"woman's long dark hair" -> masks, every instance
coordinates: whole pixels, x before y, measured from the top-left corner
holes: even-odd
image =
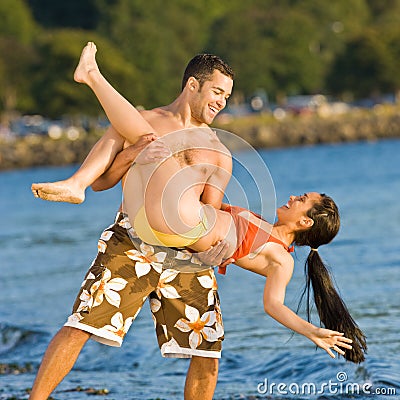
[[[340,225],[340,220],[338,208],[332,199],[324,194],[321,194],[321,201],[317,203],[309,210],[307,214],[314,222],[311,228],[303,231],[296,232],[294,243],[299,246],[310,246],[311,250],[307,258],[305,265],[306,284],[300,300],[300,304],[305,295],[307,302],[306,307],[307,317],[310,322],[310,286],[312,286],[314,300],[319,316],[321,322],[325,328],[341,332],[348,338],[352,339],[352,350],[345,349],[345,359],[357,363],[364,361],[364,353],[367,349],[366,340],[365,336],[351,316],[346,306],[335,287],[330,273],[320,257],[318,250],[319,246],[329,243],[338,233]]]

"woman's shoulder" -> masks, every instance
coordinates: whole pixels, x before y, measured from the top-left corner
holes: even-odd
[[[281,244],[274,242],[266,242],[260,250],[260,254],[261,254],[268,260],[268,264],[271,265],[280,266],[290,268],[294,268],[294,259],[290,254]]]

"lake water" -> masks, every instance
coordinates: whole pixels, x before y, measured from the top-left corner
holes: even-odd
[[[294,335],[263,312],[262,295],[264,279],[231,265],[226,276],[218,276],[225,327],[225,338],[215,399],[279,399],[283,398],[358,399],[400,399],[400,204],[400,140],[259,151],[273,176],[278,204],[286,203],[289,195],[315,190],[331,195],[340,206],[342,221],[341,231],[333,243],[320,248],[320,254],[331,267],[341,292],[353,316],[367,336],[369,349],[366,361],[360,365],[349,364],[342,359],[333,359],[302,336]],[[0,363],[31,364],[31,371],[19,374],[0,374],[0,399],[27,399],[25,389],[31,387],[39,364],[48,342],[65,321],[83,277],[97,250],[97,240],[102,230],[112,222],[121,197],[120,188],[101,193],[88,192],[86,202],[81,205],[50,203],[32,198],[29,187],[31,182],[59,180],[74,172],[74,167],[32,169],[0,173],[0,240]],[[54,399],[88,399],[88,393],[75,391],[77,387],[109,390],[109,394],[95,397],[105,399],[181,399],[188,360],[161,359],[156,342],[149,307],[145,306],[133,325],[122,347],[118,350],[90,341],[85,347],[72,371],[53,394]],[[296,266],[294,276],[287,289],[287,306],[295,308],[304,283],[303,272],[305,249],[298,248],[295,253]],[[256,197],[252,187],[244,187],[250,200]],[[240,154],[251,165],[255,155]],[[235,167],[236,176],[240,181],[242,172]],[[234,192],[229,199],[235,204]],[[261,174],[255,180],[264,181]]]

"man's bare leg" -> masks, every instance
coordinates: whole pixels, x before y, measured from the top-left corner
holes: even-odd
[[[216,385],[218,376],[218,359],[212,358],[198,357],[194,356],[191,360],[187,375],[185,384],[184,397],[185,400],[212,400]]]
[[[74,364],[84,345],[89,338],[91,334],[71,327],[62,327],[52,340],[47,348],[37,375],[30,395],[29,400],[46,400],[57,386],[70,371]]]

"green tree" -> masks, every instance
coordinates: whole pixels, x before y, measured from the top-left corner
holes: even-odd
[[[398,87],[398,79],[396,75],[396,63],[390,48],[386,42],[382,40],[380,34],[374,30],[370,29],[349,41],[343,53],[338,57],[333,65],[332,71],[329,77],[328,84],[333,93],[338,94],[353,93],[357,98],[381,94],[390,91],[395,91]]]
[[[1,22],[0,27],[0,36],[3,37],[12,38],[23,44],[29,44],[32,40],[36,32],[36,25],[29,8],[23,0],[0,0],[0,18]]]
[[[142,83],[147,89],[141,103],[147,107],[152,107],[170,102],[180,91],[182,75],[187,62],[195,55],[203,51],[209,35],[209,27],[215,17],[221,14],[224,9],[217,0],[207,0],[203,2],[194,2],[190,0],[177,0],[173,2],[166,2],[162,0],[154,0],[150,2],[146,0],[117,0],[110,5],[109,1],[102,0],[99,6],[102,17],[99,29],[101,33],[112,41],[134,65],[139,70]]]
[[[314,21],[314,34],[311,46],[312,51],[320,56],[320,61],[324,66],[325,73],[327,73],[331,64],[337,55],[342,52],[348,40],[361,33],[369,21],[370,15],[370,11],[365,0],[337,0],[329,2],[322,2],[315,0],[304,0],[296,3],[296,9],[303,12]]]
[[[219,54],[230,62],[237,73],[237,78],[234,89],[247,95],[251,94],[256,88],[264,88],[270,95],[285,94],[293,94],[301,92],[312,92],[320,89],[323,85],[323,67],[319,55],[312,51],[316,29],[315,23],[309,15],[293,6],[291,1],[278,2],[253,0],[245,3],[240,2],[219,20],[214,23],[209,48],[213,52]]]
[[[135,69],[124,58],[109,41],[95,34],[84,31],[70,30],[48,31],[37,41],[37,61],[32,67],[32,89],[35,100],[35,107],[29,111],[52,117],[56,117],[68,114],[81,115],[85,114],[92,115],[100,115],[102,111],[90,89],[80,84],[73,82],[73,74],[83,47],[89,39],[95,41],[100,50],[97,57],[102,73],[111,80],[112,84],[129,99],[129,88],[133,86],[136,93],[140,93],[139,77]]]
[[[6,119],[9,113],[28,108],[32,105],[33,100],[30,91],[30,87],[31,77],[29,71],[29,66],[33,61],[35,56],[32,47],[22,44],[13,38],[0,37],[0,108]]]
[[[91,30],[96,29],[99,15],[97,6],[95,0],[71,0],[65,1],[43,0],[28,0],[29,5],[37,22],[46,28],[77,28]]]
[[[24,1],[20,0],[2,0],[0,3],[0,20],[2,21],[0,25],[0,108],[3,113],[3,117],[7,117],[8,113],[15,111],[17,107],[25,107],[30,103],[29,87],[30,77],[28,73],[28,68],[33,56],[33,52],[31,43],[38,30],[30,12]]]

